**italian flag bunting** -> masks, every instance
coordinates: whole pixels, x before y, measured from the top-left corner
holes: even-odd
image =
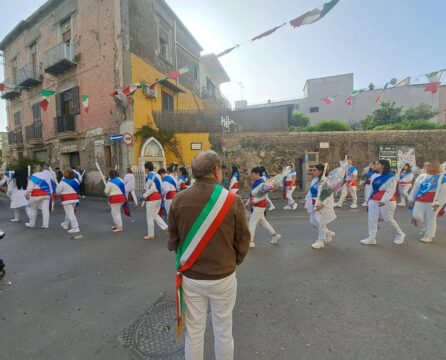
[[[48,98],[54,95],[55,95],[56,91],[44,89],[42,89],[41,92],[41,96],[45,98]]]
[[[54,90],[42,89],[40,93],[43,98],[40,102],[39,104],[41,108],[43,111],[47,111],[49,104],[48,98],[49,98],[55,95],[57,93]]]
[[[325,105],[329,105],[333,103],[335,98],[336,97],[326,97],[321,99],[324,103]]]
[[[89,97],[86,95],[82,95],[82,102],[84,109],[85,113],[89,114]]]
[[[4,83],[0,83],[0,92],[3,92],[5,89],[5,84]]]
[[[441,82],[441,78],[443,73],[446,69],[442,69],[444,70],[435,71],[428,74],[426,74],[426,76],[429,82],[425,87],[425,91],[430,92],[433,94],[437,93],[439,89]]]
[[[295,19],[290,21],[290,25],[294,27],[294,28],[313,23],[319,20],[324,17],[327,13],[335,7],[339,1],[340,0],[333,0],[323,5],[322,9],[316,8],[306,13]]]

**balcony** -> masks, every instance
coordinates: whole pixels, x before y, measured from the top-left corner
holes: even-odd
[[[26,127],[25,129],[26,141],[31,144],[39,144],[43,142],[42,128],[42,124],[39,122]]]
[[[12,147],[18,147],[23,146],[23,137],[21,129],[19,129],[17,130],[8,132],[8,144]]]
[[[78,135],[76,129],[76,122],[75,115],[63,115],[55,118],[55,122],[54,129],[56,135],[60,137],[68,138],[75,137]]]
[[[39,74],[38,70],[34,68],[32,63],[29,63],[24,66],[17,71],[17,84],[26,88],[29,88],[38,86],[42,83],[41,79],[41,75]]]
[[[52,48],[45,53],[45,57],[44,68],[45,72],[55,76],[77,66],[74,60],[75,58],[75,46],[70,43],[62,42]]]
[[[16,81],[10,78],[5,80],[5,89],[2,95],[1,94],[1,99],[8,100],[12,100],[16,98],[21,96],[21,88],[16,87]]]
[[[211,100],[214,104],[215,105],[211,107],[223,108],[227,108],[228,106],[227,102],[223,96],[221,94],[220,90],[216,87],[210,87],[206,88],[203,88],[202,92],[201,93],[201,97],[205,102],[205,103],[209,104],[209,100]]]

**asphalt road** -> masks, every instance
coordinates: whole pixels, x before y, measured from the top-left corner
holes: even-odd
[[[237,272],[239,288],[234,317],[234,335],[237,359],[350,359],[354,360],[389,359],[446,359],[446,221],[440,218],[436,242],[424,245],[418,241],[417,229],[411,226],[406,211],[398,210],[397,219],[408,234],[405,245],[399,246],[392,244],[393,234],[385,224],[381,225],[377,246],[361,246],[358,241],[366,236],[367,222],[365,209],[338,211],[338,219],[329,227],[338,234],[330,246],[318,251],[309,248],[316,235],[301,205],[297,212],[276,210],[268,214],[271,223],[283,236],[278,246],[270,245],[266,231],[259,226],[256,237],[257,247],[251,251]],[[111,234],[112,222],[108,207],[103,200],[84,200],[78,212],[83,238],[75,239],[60,227],[64,211],[59,206],[52,215],[49,230],[24,228],[23,224],[10,223],[11,214],[6,198],[0,201],[0,227],[8,234],[0,243],[0,257],[6,261],[7,275],[0,285],[0,359],[14,360],[19,359],[45,360],[54,359],[131,359],[135,356],[117,340],[119,334],[136,320],[164,294],[165,300],[174,301],[174,256],[166,251],[166,237],[159,232],[157,241],[143,241],[145,224],[141,207],[134,214],[133,221],[125,219],[125,233]],[[206,359],[213,359],[212,333],[208,327],[206,338]]]

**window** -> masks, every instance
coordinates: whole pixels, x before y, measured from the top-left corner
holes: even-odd
[[[56,94],[56,116],[60,117],[61,116],[75,115],[80,114],[79,91],[79,87],[77,86],[61,93]]]
[[[22,124],[21,117],[21,113],[20,111],[13,113],[15,129],[17,130],[21,128]]]
[[[153,140],[146,144],[143,155],[145,157],[163,157],[163,150],[159,143]]]
[[[37,103],[33,105],[32,105],[33,123],[36,124],[40,124],[41,122],[41,110],[40,105],[41,104]]]
[[[314,113],[319,112],[319,107],[310,107],[310,113]]]
[[[162,92],[162,110],[165,111],[173,111],[174,109],[174,97],[171,95],[163,91]]]
[[[47,151],[46,150],[42,150],[40,151],[34,151],[33,154],[33,158],[41,162],[47,163],[48,159]]]
[[[158,47],[159,55],[168,61],[172,62],[172,30],[168,24],[163,20],[157,17],[158,37]]]
[[[39,73],[39,67],[37,53],[37,43],[33,43],[33,44],[29,46],[30,58],[32,74],[31,74],[33,78],[37,78]]]
[[[71,43],[71,18],[68,18],[68,19],[62,22],[61,21],[60,28],[61,32],[62,42],[67,43]]]

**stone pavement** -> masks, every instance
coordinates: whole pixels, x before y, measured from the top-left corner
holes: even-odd
[[[338,234],[330,246],[320,251],[311,250],[310,246],[317,233],[311,226],[301,205],[296,212],[276,210],[268,214],[270,221],[283,237],[278,246],[272,246],[264,229],[258,228],[255,249],[251,250],[238,272],[238,298],[234,314],[234,334],[237,360],[258,359],[439,359],[446,359],[446,219],[440,219],[437,240],[432,244],[423,244],[417,241],[417,230],[410,225],[407,212],[398,209],[397,219],[408,234],[405,245],[397,246],[392,243],[393,236],[386,225],[381,225],[377,246],[369,247],[358,244],[366,235],[366,211],[345,209],[337,212],[339,218],[329,227]],[[64,211],[59,206],[51,217],[50,230],[28,229],[21,224],[10,223],[11,214],[6,198],[0,200],[0,227],[8,234],[0,243],[0,257],[6,261],[7,275],[0,285],[0,359],[59,359],[174,359],[177,355],[148,357],[125,346],[124,330],[134,325],[126,335],[143,350],[151,346],[163,351],[175,351],[175,345],[166,346],[160,336],[166,336],[172,331],[170,322],[162,318],[172,313],[169,307],[174,298],[174,256],[166,251],[166,237],[162,235],[155,241],[143,241],[145,226],[142,208],[137,209],[132,220],[125,219],[125,233],[111,234],[112,220],[105,200],[92,199],[84,200],[78,212],[83,238],[75,240],[60,227]],[[208,326],[205,350],[207,359],[213,359],[212,334]],[[150,329],[151,322],[156,322],[161,328]],[[158,339],[148,337],[148,331]]]

